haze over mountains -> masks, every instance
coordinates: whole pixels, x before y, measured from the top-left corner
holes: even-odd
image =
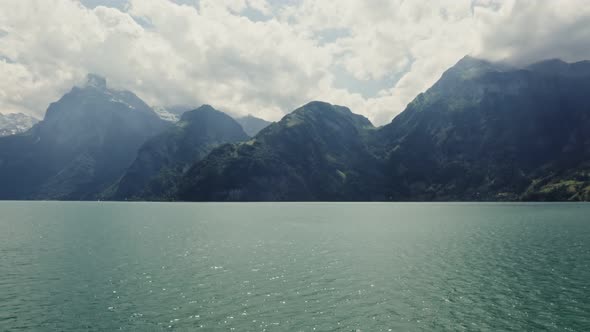
[[[259,132],[266,127],[271,124],[271,122],[261,119],[251,115],[247,115],[247,116],[236,118],[236,120],[242,127],[246,133],[250,136],[255,136]]]
[[[214,148],[222,144],[247,140],[249,137],[235,120],[225,114],[214,109],[207,104],[194,110],[183,113],[180,120],[162,133],[148,140],[140,149],[136,159],[116,186],[115,192],[106,198],[117,199],[147,199],[158,199],[168,192],[174,191],[177,182],[190,166],[203,158]]]
[[[108,89],[104,79],[91,75],[85,87],[75,87],[58,101],[50,104],[44,119],[31,129],[23,134],[5,137],[0,140],[0,199],[65,199],[70,200],[93,199],[115,181],[133,161],[137,150],[149,138],[169,127],[169,123],[159,118],[149,106],[131,92]]]
[[[285,200],[310,201],[505,200],[590,200],[590,62],[566,63],[559,60],[549,60],[521,68],[514,68],[469,57],[465,57],[445,73],[435,85],[415,98],[402,113],[385,126],[376,128],[365,118],[344,107],[321,102],[310,102],[272,124],[250,118],[235,120],[207,105],[182,114],[179,121],[161,119],[155,111],[130,92],[110,90],[103,79],[92,75],[86,87],[76,87],[48,109],[45,119],[25,133],[0,138],[0,199],[107,199],[211,201],[266,201]]]

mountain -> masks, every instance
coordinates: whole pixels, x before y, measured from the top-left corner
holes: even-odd
[[[10,114],[0,114],[0,137],[18,134],[24,132],[29,129],[39,121],[38,119],[22,113],[12,113]]]
[[[273,123],[261,131],[252,139],[246,142],[225,145],[214,150],[204,159],[193,166],[179,182],[179,189],[174,198],[182,200],[199,201],[218,201],[229,200],[252,201],[297,200],[353,200],[367,197],[367,184],[378,178],[369,173],[374,169],[376,160],[367,151],[366,141],[374,128],[368,119],[353,113],[348,108],[320,102],[312,102],[292,112],[277,123]]]
[[[266,127],[271,124],[271,122],[255,117],[251,115],[247,115],[247,116],[236,118],[236,121],[242,126],[244,130],[249,136],[254,137],[259,132]]]
[[[123,174],[124,170],[132,163],[140,146],[149,138],[159,133],[170,125],[166,122],[160,119],[149,106],[129,91],[118,91],[107,88],[105,79],[95,75],[89,75],[86,85],[82,87],[75,87],[58,101],[50,105],[43,120],[26,132],[22,134],[0,138],[0,199],[65,199],[69,200],[94,199],[101,192]]]
[[[185,112],[176,124],[162,133],[148,140],[140,149],[137,157],[123,177],[119,182],[111,199],[155,199],[166,196],[166,193],[174,189],[176,180],[182,176],[192,164],[206,156],[212,149],[222,144],[243,141],[249,138],[240,125],[229,116],[206,104],[194,110]]]
[[[590,108],[590,62],[569,63],[553,60],[541,62],[522,68],[515,68],[466,56],[444,74],[432,87],[415,98],[404,111],[384,127],[374,129],[368,120],[343,107],[317,102],[306,105],[264,129],[250,141],[217,148],[190,169],[181,180],[175,197],[180,200],[236,200],[240,201],[277,200],[391,200],[400,201],[493,200],[590,200]]]
[[[409,104],[407,109],[376,134],[374,145],[385,161],[383,171],[389,176],[382,189],[385,200],[545,200],[577,200],[590,198],[590,169],[587,164],[590,160],[590,98],[590,62],[569,64],[555,60],[538,63],[522,69],[505,67],[482,60],[466,57],[443,74],[436,84]]]

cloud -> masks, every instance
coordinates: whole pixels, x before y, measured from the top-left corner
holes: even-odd
[[[299,6],[289,8],[283,11],[282,15],[289,18],[302,30],[310,30],[317,34],[326,29],[336,29],[347,28],[350,32],[347,36],[333,41],[329,46],[333,53],[335,63],[339,64],[358,80],[379,80],[388,75],[393,75],[399,77],[394,86],[384,86],[376,96],[365,98],[360,103],[357,96],[338,96],[344,100],[355,104],[354,110],[368,116],[375,124],[382,124],[391,120],[393,116],[402,111],[409,102],[420,92],[425,90],[439,78],[442,72],[463,56],[471,51],[474,38],[472,4],[470,0],[457,0],[439,1],[435,3],[385,0],[363,1],[345,0],[339,1],[339,6],[334,7],[330,2],[308,0]]]
[[[547,58],[559,57],[569,61],[589,59],[590,11],[583,0],[544,1],[450,0],[427,2],[392,0],[339,0],[337,6],[326,0],[202,0],[198,1],[138,0],[84,0],[88,7],[75,0],[3,0],[0,8],[0,112],[22,112],[42,115],[48,104],[58,98],[91,72],[106,76],[112,86],[131,90],[153,105],[190,104],[208,103],[236,115],[251,113],[274,121],[301,104],[317,99],[348,106],[379,124],[388,122],[420,92],[432,85],[444,71],[466,54],[521,64]],[[367,94],[362,84],[370,85],[372,93]],[[347,76],[346,82],[335,80]]]
[[[274,119],[309,99],[320,81],[329,75],[326,70],[332,61],[330,53],[292,27],[274,20],[254,22],[232,12],[242,10],[252,3],[259,10],[264,10],[264,1],[201,1],[199,9],[162,0],[144,1],[131,1],[128,12],[101,6],[89,9],[73,1],[57,0],[9,0],[3,13],[15,12],[17,14],[1,16],[0,22],[11,30],[0,41],[4,55],[16,63],[2,63],[2,77],[17,78],[20,85],[4,80],[2,104],[3,110],[29,109],[29,113],[41,114],[46,105],[84,77],[86,72],[93,72],[106,76],[114,87],[130,89],[152,104],[191,104],[210,103],[222,109],[238,114],[251,113]]]
[[[559,58],[571,62],[590,59],[590,45],[588,41],[590,37],[590,8],[587,2],[574,0],[568,1],[534,1],[530,0],[518,1],[513,0],[505,2],[496,12],[483,9],[478,10],[478,31],[480,35],[479,48],[476,52],[477,55],[498,61],[506,61],[520,65],[551,58]]]

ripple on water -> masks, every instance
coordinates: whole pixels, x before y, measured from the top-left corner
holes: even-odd
[[[216,204],[124,204],[25,203],[3,202],[0,236],[0,330],[185,330],[204,329],[288,331],[319,331],[478,330],[482,331],[519,330],[590,331],[590,299],[588,295],[590,275],[590,225],[587,221],[588,205],[432,204],[329,204],[227,205],[220,209]]]

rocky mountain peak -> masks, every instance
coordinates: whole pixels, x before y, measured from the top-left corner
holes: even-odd
[[[86,87],[91,87],[103,90],[106,90],[107,88],[106,78],[103,77],[96,74],[89,73],[87,76],[87,80],[85,86]]]

